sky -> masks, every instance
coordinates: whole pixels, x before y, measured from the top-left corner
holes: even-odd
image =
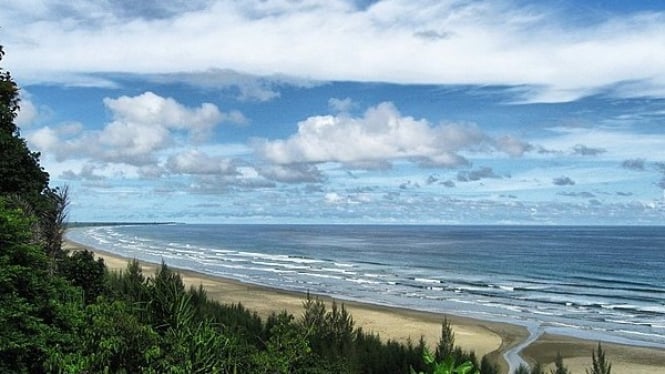
[[[624,224],[664,225],[665,221],[665,1],[389,0],[251,0],[95,1],[5,0],[0,15],[0,43],[7,53],[1,64],[21,86],[21,110],[17,122],[31,149],[41,152],[41,163],[51,175],[51,186],[69,186],[71,221],[170,221],[198,223],[533,224],[577,225]]]

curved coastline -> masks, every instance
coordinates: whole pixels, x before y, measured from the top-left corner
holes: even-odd
[[[415,343],[422,337],[428,345],[435,346],[440,338],[442,320],[447,317],[455,331],[456,343],[465,349],[474,350],[479,357],[489,354],[498,360],[502,372],[507,372],[509,366],[501,358],[504,351],[513,347],[528,336],[527,330],[523,327],[506,323],[481,320],[453,315],[415,310],[356,301],[342,300],[324,294],[315,296],[328,304],[334,301],[344,304],[353,317],[356,325],[366,331],[375,333],[385,340],[389,339],[404,342],[410,340]],[[296,316],[301,315],[303,302],[305,298],[304,293],[249,283],[245,283],[237,280],[175,267],[188,287],[202,285],[207,291],[208,296],[215,300],[225,303],[239,303],[263,317],[267,317],[274,312],[286,311]],[[124,270],[131,259],[82,244],[67,240],[64,248],[71,250],[87,249],[93,251],[97,257],[101,257],[110,271]],[[139,260],[146,275],[154,274],[159,264]]]
[[[422,336],[428,344],[433,346],[439,341],[441,321],[446,317],[451,323],[456,335],[456,343],[468,350],[474,350],[479,357],[487,354],[498,362],[501,372],[510,372],[523,362],[530,364],[539,362],[548,367],[553,361],[557,351],[561,352],[568,367],[574,372],[584,372],[591,364],[591,352],[597,341],[547,333],[541,326],[535,329],[513,324],[451,314],[415,310],[360,301],[344,300],[323,294],[316,296],[328,303],[335,301],[343,303],[352,314],[357,326],[380,335],[384,339],[418,341]],[[267,316],[273,312],[286,310],[297,317],[302,311],[304,293],[248,283],[216,275],[211,275],[175,266],[178,270],[187,286],[203,285],[211,298],[226,303],[240,303],[262,316]],[[661,373],[665,367],[665,349],[602,342],[615,368],[638,369],[640,374]],[[112,253],[67,239],[65,243],[66,248],[72,250],[89,249],[97,256],[103,258],[110,271],[124,270],[130,258]],[[153,274],[159,264],[141,261],[145,274]]]

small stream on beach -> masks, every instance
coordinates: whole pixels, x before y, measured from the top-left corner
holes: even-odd
[[[508,373],[514,373],[519,367],[521,365],[529,366],[520,355],[523,349],[524,349],[534,342],[544,333],[544,329],[540,326],[526,326],[529,333],[529,336],[524,340],[518,344],[504,352],[503,357],[508,364],[509,369]]]

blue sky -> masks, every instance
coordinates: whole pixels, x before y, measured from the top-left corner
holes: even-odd
[[[364,1],[322,0],[214,1],[85,1],[9,0],[0,15],[0,41],[7,53],[3,63],[22,87],[22,110],[17,121],[32,148],[40,151],[53,185],[69,185],[72,199],[70,218],[76,221],[144,221],[310,223],[555,224],[663,224],[665,216],[665,4],[661,1]]]

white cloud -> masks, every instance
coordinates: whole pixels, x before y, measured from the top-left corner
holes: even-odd
[[[98,131],[84,130],[81,124],[64,124],[54,127],[43,127],[28,134],[27,138],[39,150],[53,154],[59,160],[78,158],[108,162],[123,163],[136,166],[144,166],[155,163],[158,152],[184,144],[198,144],[206,139],[211,133],[216,125],[224,120],[228,121],[241,122],[245,120],[241,112],[222,113],[214,104],[204,103],[195,108],[189,108],[170,98],[165,98],[148,91],[135,97],[123,96],[116,99],[108,98],[104,99],[104,104],[111,113],[113,120]]]
[[[60,142],[60,139],[56,131],[48,126],[46,126],[35,131],[29,134],[27,138],[36,148],[42,151],[47,151],[56,150]]]
[[[237,110],[232,110],[227,113],[223,113],[222,116],[221,120],[225,122],[229,122],[238,125],[244,125],[248,124],[249,120],[250,119],[247,119],[243,113]]]
[[[283,165],[265,165],[259,168],[258,171],[260,175],[270,180],[286,183],[320,183],[325,179],[320,170],[314,165],[302,163],[295,163],[297,164]]]
[[[152,74],[145,77],[147,80],[162,83],[178,82],[193,86],[213,89],[218,90],[229,90],[236,94],[236,98],[241,101],[256,101],[263,102],[272,100],[281,96],[279,89],[282,86],[292,86],[305,88],[309,88],[321,83],[306,79],[293,77],[277,74],[262,77],[254,75],[241,73],[237,71],[226,69],[211,68],[204,71],[194,72],[180,71],[182,72],[163,74]]]
[[[184,106],[172,98],[165,98],[148,91],[135,97],[123,96],[116,99],[104,98],[104,105],[111,110],[116,121],[112,123],[126,127],[133,131],[149,131],[146,127],[154,128],[159,127],[165,130],[171,129],[188,131],[192,137],[198,140],[205,140],[212,128],[223,119],[223,115],[215,105],[210,103],[204,103],[198,108],[191,109]]]
[[[97,181],[104,180],[106,177],[95,172],[98,167],[92,164],[84,164],[79,172],[76,172],[70,169],[65,171],[60,174],[59,178],[67,180],[78,180]]]
[[[236,168],[231,159],[220,157],[212,157],[198,150],[190,150],[184,152],[178,153],[170,156],[167,161],[166,166],[171,172],[185,174],[202,174],[225,175],[237,174]]]
[[[459,152],[492,149],[505,150],[512,155],[522,154],[516,150],[517,140],[494,140],[473,125],[450,124],[432,125],[426,120],[402,115],[392,103],[385,102],[367,110],[362,117],[351,117],[347,114],[320,116],[311,117],[298,124],[298,132],[285,140],[261,141],[256,143],[257,151],[266,159],[277,164],[337,162],[354,166],[366,164],[370,165],[383,164],[387,161],[401,159],[409,159],[426,166],[447,167],[455,167],[469,163]]]
[[[665,135],[661,133],[641,133],[599,128],[572,128],[553,128],[549,129],[554,135],[539,139],[532,139],[532,143],[537,144],[543,148],[552,151],[543,157],[558,156],[562,153],[581,155],[594,155],[594,159],[599,160],[622,162],[627,159],[644,159],[654,161],[665,161]]]
[[[172,7],[150,6],[133,13],[120,10],[126,8],[93,1],[77,1],[75,7],[64,7],[54,0],[26,3],[22,0],[11,0],[3,9],[0,22],[4,27],[3,41],[10,52],[7,57],[7,65],[22,80],[43,80],[62,81],[60,77],[89,75],[93,73],[118,72],[145,74],[171,74],[229,69],[256,75],[283,74],[317,80],[376,81],[406,83],[521,85],[525,86],[525,101],[566,101],[612,88],[624,82],[631,83],[614,93],[631,96],[664,95],[665,79],[665,13],[648,12],[613,15],[584,24],[567,21],[567,14],[548,8],[547,4],[525,6],[521,3],[508,0],[489,2],[383,0],[359,10],[350,0],[288,2],[282,1],[243,1],[221,0],[185,5],[178,11]],[[271,92],[268,88],[262,99],[270,99]]]
[[[324,199],[326,203],[332,204],[336,204],[342,202],[344,199],[338,193],[334,192],[329,192],[324,195]]]
[[[328,105],[330,109],[334,112],[344,112],[348,113],[356,106],[352,99],[347,97],[343,99],[335,98],[330,98],[328,101]]]
[[[521,156],[525,153],[533,149],[532,145],[526,142],[509,135],[505,135],[498,138],[495,143],[497,148],[503,152],[513,157],[517,157]]]
[[[22,128],[29,127],[35,120],[38,116],[38,109],[30,99],[24,95],[21,95],[20,108],[17,116],[15,120],[16,125]]]

